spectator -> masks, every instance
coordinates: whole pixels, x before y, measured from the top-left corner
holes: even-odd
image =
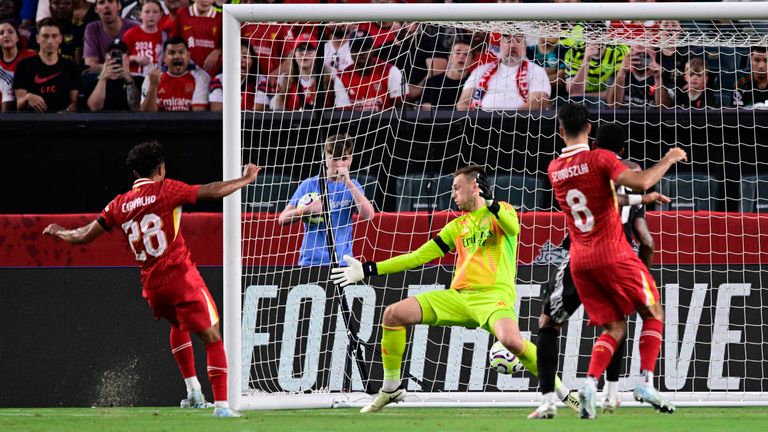
[[[350,37],[357,25],[345,23],[331,23],[326,27],[330,34],[329,37],[323,48],[323,64],[337,72],[340,72],[348,68],[353,62],[350,47]]]
[[[616,45],[586,44],[581,42],[573,45],[566,53],[564,61],[566,68],[566,89],[571,99],[577,98],[601,99],[605,98],[606,89],[613,80],[629,48],[624,45]]]
[[[0,47],[2,50],[2,55],[0,55],[0,68],[11,74],[12,78],[19,62],[25,58],[35,56],[35,51],[26,49],[22,49],[22,46],[17,28],[11,21],[2,21],[0,24]]]
[[[331,70],[322,64],[317,65],[316,57],[318,42],[310,33],[303,33],[296,38],[290,65],[287,73],[279,76],[278,81],[277,93],[273,99],[273,110],[286,111],[320,109],[329,106],[331,90]]]
[[[139,111],[139,84],[135,81],[142,79],[139,77],[135,78],[131,75],[128,65],[128,48],[125,43],[116,39],[108,49],[108,53],[102,70],[95,85],[89,93],[87,100],[87,106],[92,112],[105,111]]]
[[[479,66],[472,72],[464,85],[457,107],[461,110],[474,109],[493,110],[544,109],[548,108],[551,86],[547,74],[543,68],[525,59],[525,51],[524,36],[520,34],[516,35],[505,34],[500,37],[499,59],[495,61]]]
[[[754,46],[751,48],[750,59],[751,70],[742,73],[742,76],[737,80],[736,87],[733,96],[733,105],[737,107],[751,107],[758,103],[768,103],[768,75],[767,50],[765,46]]]
[[[460,92],[465,83],[468,73],[470,50],[470,45],[469,41],[462,39],[456,39],[453,44],[445,73],[440,74],[427,79],[421,99],[421,109],[428,112],[434,108],[444,108],[453,109],[456,105],[459,99]]]
[[[144,0],[140,12],[141,25],[130,29],[124,35],[123,40],[128,48],[130,64],[130,72],[135,74],[146,75],[149,69],[159,67],[159,64],[162,52],[162,42],[168,38],[168,34],[158,28],[158,24],[163,15],[163,8],[160,0]]]
[[[241,34],[243,39],[248,40],[255,55],[255,60],[258,64],[258,68],[261,73],[269,76],[273,83],[279,75],[288,69],[288,64],[287,60],[293,46],[293,34],[290,26],[273,22],[266,23],[247,24],[242,27]]]
[[[266,89],[268,85],[268,79],[266,75],[259,74],[259,63],[255,61],[254,55],[249,47],[250,43],[246,40],[241,40],[241,68],[240,72],[241,82],[241,110],[246,111],[265,111],[270,101]],[[223,107],[223,79],[222,74],[218,74],[215,78],[211,80],[209,98],[211,111],[222,111]]]
[[[50,9],[51,17],[58,22],[62,30],[62,44],[60,48],[60,55],[64,58],[73,62],[78,66],[82,65],[83,48],[84,40],[83,42],[85,24],[75,24],[74,15],[74,0],[50,0]]]
[[[142,92],[141,111],[204,111],[208,109],[209,76],[205,71],[190,64],[190,53],[185,40],[179,37],[174,37],[165,42],[163,48],[164,54],[163,58],[167,71],[161,73],[159,69],[154,69],[149,72],[142,86]]]
[[[557,88],[561,82],[565,81],[565,67],[564,60],[567,49],[559,43],[559,37],[539,37],[536,44],[527,47],[526,56],[532,62],[544,68],[548,75],[552,88]]]
[[[122,10],[121,17],[129,19],[139,22],[143,22],[141,15],[142,7],[145,2],[144,0],[136,0],[132,2],[128,3],[129,0],[122,2],[125,4]],[[162,17],[169,14],[169,11],[165,4],[164,0],[158,0],[158,4],[161,9],[161,13],[160,17]]]
[[[373,43],[372,39],[366,32],[358,31],[350,43],[350,50],[354,63],[334,76],[335,106],[339,108],[352,109],[362,111],[380,111],[400,104],[405,94],[402,73],[397,67],[380,60],[372,53]]]
[[[660,23],[659,39],[661,47],[658,53],[657,60],[661,67],[662,79],[662,84],[666,90],[673,94],[679,89],[683,89],[686,83],[684,79],[685,68],[688,61],[692,55],[702,55],[704,51],[701,47],[692,47],[685,45],[681,45],[680,36],[682,33],[682,28],[678,20],[662,20]]]
[[[165,0],[165,4],[167,9],[167,15],[164,15],[160,20],[158,26],[160,30],[164,31],[170,35],[172,34],[176,27],[176,20],[179,11],[188,9],[190,6],[190,0]]]
[[[669,92],[662,88],[662,82],[660,66],[655,60],[656,56],[654,51],[650,48],[638,45],[633,45],[628,56],[624,57],[613,82],[606,93],[606,101],[609,106],[626,105],[641,107],[662,105],[667,106],[673,105]]]
[[[189,48],[191,59],[196,65],[212,75],[218,74],[222,66],[222,16],[212,8],[213,0],[197,0],[190,7],[179,11],[175,21],[175,30],[174,35],[182,38],[186,41]]]
[[[95,0],[73,0],[74,4],[73,11],[73,23],[78,26],[85,26],[89,23],[99,19],[92,6]],[[37,4],[36,19],[38,22],[44,18],[51,17],[50,2],[49,0],[39,0]]]
[[[26,58],[19,63],[14,78],[14,86],[18,110],[42,112],[76,111],[77,105],[78,91],[77,87],[79,74],[76,65],[71,61],[61,58],[58,54],[62,36],[59,24],[51,18],[46,18],[38,23],[37,42],[40,47],[39,55]]]
[[[85,65],[89,67],[92,72],[99,73],[105,60],[105,55],[107,51],[107,47],[112,43],[114,39],[122,39],[124,35],[129,29],[139,25],[135,22],[127,19],[122,19],[119,15],[121,8],[120,0],[96,0],[96,12],[100,19],[88,24],[85,29],[84,61]]]
[[[682,108],[694,108],[698,109],[711,108],[719,108],[720,105],[716,99],[713,90],[707,87],[707,72],[705,68],[705,61],[701,58],[695,57],[688,62],[685,67],[684,79],[687,84],[681,89],[676,89],[674,101],[676,106]]]
[[[3,69],[0,69],[0,112],[6,112],[15,110],[15,98],[13,88],[13,78],[11,74]]]
[[[331,135],[326,141],[324,152],[327,183],[326,188],[329,201],[330,217],[337,257],[352,254],[353,234],[352,213],[355,209],[359,215],[359,220],[369,220],[373,218],[375,211],[359,183],[350,177],[350,169],[352,161],[354,142],[347,134]],[[331,265],[326,240],[326,227],[324,222],[310,222],[309,218],[325,220],[322,199],[316,199],[309,203],[303,202],[306,195],[313,193],[322,193],[318,175],[302,181],[286,207],[279,215],[278,221],[282,226],[304,220],[305,233],[300,250],[298,265],[303,266]]]

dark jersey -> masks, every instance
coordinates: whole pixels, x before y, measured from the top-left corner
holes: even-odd
[[[61,58],[53,65],[46,65],[38,55],[24,59],[18,64],[14,78],[14,89],[22,89],[42,97],[46,103],[48,112],[56,112],[66,109],[70,103],[70,91],[78,89],[79,73],[75,64],[68,60]]]

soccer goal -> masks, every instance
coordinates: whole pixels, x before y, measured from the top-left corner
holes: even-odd
[[[545,168],[560,149],[555,108],[570,100],[589,105],[594,126],[616,122],[627,129],[625,157],[646,168],[674,145],[687,150],[689,163],[676,166],[655,188],[674,199],[664,208],[649,208],[645,218],[655,241],[654,274],[666,312],[664,341],[656,372],[656,385],[677,405],[756,405],[768,403],[767,310],[768,304],[768,113],[766,106],[765,48],[768,44],[767,3],[627,3],[535,4],[243,5],[224,6],[224,178],[236,178],[247,161],[265,167],[256,183],[226,198],[224,214],[224,339],[229,361],[230,402],[238,409],[364,406],[381,385],[380,324],[383,308],[410,295],[450,287],[454,255],[414,270],[339,289],[329,282],[329,266],[298,266],[305,230],[323,231],[325,243],[304,246],[336,263],[344,242],[351,242],[354,255],[363,260],[380,260],[418,248],[458,214],[451,199],[451,172],[470,163],[486,165],[497,196],[518,208],[523,229],[519,237],[517,294],[520,329],[535,342],[541,290],[561,259],[565,220],[555,207]],[[538,403],[537,381],[529,372],[503,376],[488,367],[488,350],[495,339],[482,329],[414,327],[409,332],[402,373],[409,393],[405,406],[524,406]],[[350,174],[377,212],[370,221],[356,215],[349,224],[327,214],[358,203],[332,199],[323,152],[327,138],[347,133],[354,142]],[[580,309],[562,329],[560,368],[564,384],[577,389],[585,375],[595,334]],[[279,216],[304,180],[315,176],[326,222],[280,224]],[[639,318],[631,317],[620,391],[632,391],[639,371]]]

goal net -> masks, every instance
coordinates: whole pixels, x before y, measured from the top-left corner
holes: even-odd
[[[646,220],[656,246],[652,273],[661,292],[665,315],[664,339],[654,384],[678,405],[764,404],[768,399],[768,360],[765,352],[768,293],[768,165],[764,155],[768,141],[766,54],[768,24],[743,18],[768,19],[766,4],[679,4],[331,5],[225,6],[224,145],[225,178],[236,178],[245,162],[265,167],[256,182],[225,200],[225,270],[224,335],[230,366],[230,401],[241,409],[363,406],[380,387],[383,376],[380,349],[382,311],[386,306],[418,293],[449,288],[456,256],[452,254],[425,266],[340,289],[329,282],[329,269],[349,250],[362,261],[381,260],[416,249],[459,214],[451,198],[451,172],[470,163],[486,166],[497,197],[518,209],[522,230],[519,237],[516,311],[523,336],[536,342],[541,291],[562,259],[566,220],[556,207],[545,169],[561,147],[555,109],[570,100],[588,105],[594,130],[602,124],[620,124],[627,132],[624,157],[647,168],[674,146],[685,148],[690,162],[676,165],[654,189],[673,198],[671,205],[647,208]],[[416,327],[409,328],[402,372],[409,394],[405,406],[517,406],[538,403],[537,380],[530,372],[503,376],[488,367],[488,350],[495,338],[482,329]],[[580,308],[562,328],[559,369],[564,384],[576,389],[584,379],[595,334]],[[631,316],[620,391],[630,392],[638,381],[640,324]],[[349,181],[342,176],[345,151],[338,151],[326,161],[327,139],[345,135],[351,138]],[[366,197],[353,196],[350,182]]]

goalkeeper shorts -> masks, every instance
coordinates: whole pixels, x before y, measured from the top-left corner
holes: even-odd
[[[517,321],[517,314],[514,307],[515,303],[515,292],[511,290],[500,289],[480,290],[462,290],[448,289],[444,290],[427,292],[415,296],[422,309],[422,324],[433,326],[459,326],[467,328],[475,328],[480,327],[493,334],[493,325],[498,319],[509,318]]]

